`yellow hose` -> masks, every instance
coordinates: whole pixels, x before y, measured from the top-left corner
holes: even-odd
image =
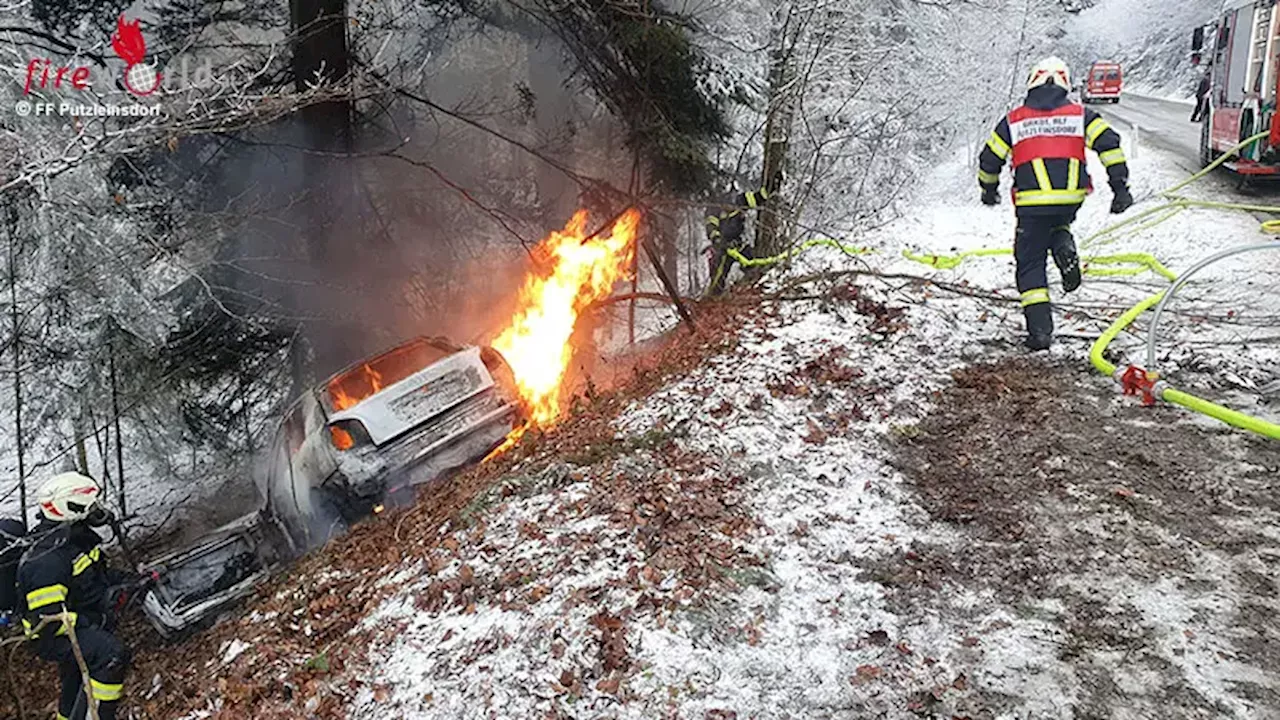
[[[1245,147],[1270,135],[1269,130],[1246,139],[1224,153],[1209,165],[1177,184],[1159,194],[1167,203],[1143,211],[1133,216],[1099,231],[1081,241],[1080,247],[1085,248],[1101,243],[1102,239],[1158,213],[1168,214],[1131,230],[1124,235],[1135,234],[1165,221],[1188,207],[1194,207],[1280,214],[1280,207],[1199,200],[1182,197],[1176,193],[1204,177],[1223,164]],[[1262,233],[1270,234],[1280,234],[1280,220],[1268,220],[1261,224]],[[1106,242],[1114,242],[1121,237],[1114,237]]]
[[[725,253],[743,268],[765,266],[775,264],[796,256],[813,247],[822,246],[832,247],[850,255],[860,255],[874,252],[872,248],[850,246],[828,238],[816,238],[804,242],[786,252],[767,258],[748,258],[735,248],[729,248]]]
[[[1116,371],[1116,366],[1105,359],[1104,353],[1112,341],[1139,316],[1161,301],[1165,293],[1163,291],[1147,298],[1120,316],[1099,338],[1092,346],[1090,352],[1090,359],[1094,367],[1107,376],[1113,376]]]
[[[1170,387],[1163,391],[1162,398],[1166,401],[1214,418],[1235,427],[1251,431],[1272,439],[1280,440],[1280,426],[1252,416],[1224,407]]]
[[[1082,259],[1082,272],[1087,275],[1104,276],[1124,276],[1137,275],[1147,271],[1154,272],[1172,281],[1177,277],[1153,256],[1145,253],[1124,253],[1111,255],[1086,257]],[[916,254],[904,249],[903,256],[913,261],[939,269],[955,269],[968,257],[1005,256],[1013,254],[1013,250],[1006,248],[988,248],[960,252],[954,255]],[[1094,267],[1127,264],[1137,265],[1140,267],[1128,268]]]
[[[940,269],[952,269],[958,266],[968,257],[977,257],[1007,255],[1012,255],[1014,251],[1010,248],[989,248],[964,251],[954,255],[922,255],[914,254],[907,250],[903,250],[903,255],[908,259]]]
[[[1085,266],[1084,273],[1102,276],[1129,275],[1138,275],[1146,269],[1156,273],[1172,282],[1177,276],[1152,255],[1145,253],[1124,253],[1106,256],[1095,256],[1083,259]],[[1090,266],[1103,265],[1122,265],[1133,264],[1141,266],[1137,268],[1096,268]]]
[[[1275,424],[1219,405],[1171,387],[1165,387],[1160,395],[1163,400],[1219,420],[1229,425],[1275,439],[1280,439],[1280,425]],[[1090,360],[1094,367],[1105,375],[1115,377],[1117,367],[1104,358],[1104,353],[1112,341],[1139,316],[1161,301],[1166,293],[1162,291],[1147,298],[1123,314],[1099,337],[1090,349]]]

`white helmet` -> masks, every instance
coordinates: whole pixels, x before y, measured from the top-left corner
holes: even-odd
[[[100,496],[101,489],[93,479],[76,472],[67,472],[56,475],[48,480],[40,489],[37,498],[42,514],[50,520],[58,522],[75,522],[87,518],[93,510]]]
[[[1049,57],[1036,64],[1032,69],[1029,76],[1027,86],[1029,90],[1051,83],[1056,85],[1069,92],[1071,88],[1069,69],[1064,61],[1056,57]]]

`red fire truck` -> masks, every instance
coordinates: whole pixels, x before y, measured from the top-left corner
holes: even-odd
[[[1102,101],[1114,103],[1118,103],[1121,97],[1123,77],[1121,66],[1113,62],[1096,62],[1090,68],[1085,77],[1081,87],[1081,96],[1082,102],[1087,103]]]
[[[1195,30],[1192,39],[1192,61],[1210,73],[1211,83],[1201,133],[1201,161],[1206,165],[1247,138],[1269,131],[1269,136],[1240,150],[1238,157],[1224,165],[1240,175],[1257,176],[1280,175],[1280,117],[1276,112],[1278,54],[1280,50],[1280,12],[1277,8],[1277,0],[1225,0],[1222,11],[1216,21]]]

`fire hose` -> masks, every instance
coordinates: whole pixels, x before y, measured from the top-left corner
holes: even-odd
[[[1140,396],[1144,405],[1154,405],[1158,398],[1218,420],[1234,427],[1250,431],[1272,439],[1280,439],[1280,425],[1217,404],[1175,388],[1159,378],[1158,373],[1131,365],[1121,370],[1103,356],[1116,337],[1152,306],[1158,306],[1147,340],[1147,366],[1154,366],[1156,341],[1160,319],[1167,304],[1181,287],[1197,272],[1219,260],[1246,252],[1268,249],[1280,249],[1280,242],[1273,241],[1230,249],[1201,260],[1179,278],[1152,256],[1143,252],[1082,258],[1084,274],[1101,275],[1132,275],[1151,270],[1172,282],[1171,288],[1148,297],[1124,313],[1106,329],[1090,349],[1090,361],[1098,371],[1119,381],[1126,395]],[[1280,214],[1280,207],[1189,199],[1178,195],[1179,191],[1208,175],[1245,147],[1268,136],[1269,131],[1248,138],[1226,152],[1204,168],[1176,185],[1153,196],[1166,199],[1164,204],[1143,211],[1090,235],[1081,242],[1081,248],[1108,244],[1154,227],[1172,218],[1189,207],[1196,207]],[[1012,254],[1012,249],[996,248],[965,251],[951,256],[920,255],[904,251],[906,259],[944,269],[956,268],[968,257],[992,256]],[[1268,220],[1260,225],[1264,234],[1280,234],[1280,220]],[[1105,267],[1105,265],[1139,264],[1138,268]]]
[[[1105,228],[1082,240],[1081,248],[1113,243],[1121,238],[1133,235],[1156,226],[1172,218],[1187,208],[1194,207],[1280,214],[1280,207],[1193,199],[1180,196],[1178,192],[1207,176],[1248,145],[1268,137],[1270,130],[1250,137],[1231,148],[1205,167],[1174,186],[1139,201],[1156,197],[1164,199],[1165,203],[1142,211]],[[1280,234],[1280,220],[1269,220],[1261,223],[1261,230],[1266,234]],[[1126,230],[1125,234],[1118,234],[1122,230]]]
[[[738,249],[730,248],[726,250],[726,254],[744,268],[768,266],[793,258],[814,247],[823,246],[835,248],[848,255],[853,256],[875,252],[871,248],[851,246],[829,238],[816,238],[801,243],[788,251],[771,257],[761,258],[749,258],[743,255]]]
[[[1123,276],[1136,275],[1150,271],[1172,281],[1177,277],[1152,255],[1144,253],[1124,253],[1113,255],[1084,257],[1081,261],[1083,274],[1099,276]],[[953,255],[923,255],[904,250],[902,255],[907,259],[939,269],[952,269],[959,266],[967,257],[983,257],[1007,255],[1013,255],[1013,248],[988,248],[961,252]],[[1138,267],[1112,267],[1110,266],[1135,265]]]

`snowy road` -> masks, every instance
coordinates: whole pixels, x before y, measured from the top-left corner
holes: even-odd
[[[1192,106],[1186,103],[1126,94],[1118,105],[1091,106],[1111,121],[1123,127],[1117,128],[1123,133],[1126,129],[1132,134],[1134,125],[1140,128],[1139,135],[1141,144],[1151,143],[1175,155],[1177,163],[1189,172],[1199,170],[1200,125],[1189,122]]]

